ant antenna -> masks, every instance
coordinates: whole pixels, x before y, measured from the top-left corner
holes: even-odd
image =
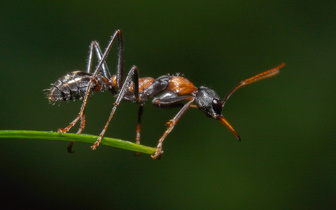
[[[279,70],[285,66],[285,65],[286,64],[282,63],[276,67],[258,74],[242,81],[229,92],[223,100],[222,103],[222,108],[223,108],[226,102],[233,93],[238,89],[242,87],[260,80],[265,79],[276,75],[281,71]]]

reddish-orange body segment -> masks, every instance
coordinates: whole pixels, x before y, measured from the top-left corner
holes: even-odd
[[[102,91],[102,87],[101,83],[97,80],[94,81],[96,81],[96,85],[94,90],[92,91]],[[103,77],[101,77],[102,80],[104,84],[107,84],[109,82],[107,78]]]
[[[141,77],[143,78],[139,78],[139,92],[141,92],[149,87],[155,80],[154,78],[148,77]],[[133,92],[133,83],[132,81],[128,89],[131,92]]]
[[[117,87],[117,79],[116,75],[113,75],[111,78],[112,83],[112,87]]]
[[[183,77],[177,76],[175,76],[171,78],[168,85],[167,90],[170,90],[178,94],[179,95],[190,94],[195,91],[197,91],[197,88],[187,79]]]

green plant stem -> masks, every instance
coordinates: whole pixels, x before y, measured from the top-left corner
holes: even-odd
[[[64,133],[50,132],[42,131],[20,130],[0,130],[0,138],[11,138],[34,139],[54,140],[65,141],[73,141],[84,142],[93,144],[97,140],[98,136],[83,134]],[[126,150],[135,151],[147,154],[154,154],[156,149],[151,147],[136,144],[131,142],[113,138],[104,137],[101,142],[102,145],[106,145]]]

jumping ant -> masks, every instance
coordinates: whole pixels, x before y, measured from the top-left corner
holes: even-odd
[[[168,128],[164,133],[159,140],[156,151],[152,158],[159,159],[163,153],[162,146],[164,140],[185,112],[191,107],[199,109],[208,116],[219,121],[231,131],[239,141],[240,137],[233,127],[224,117],[221,113],[226,102],[233,93],[239,88],[257,81],[276,75],[285,64],[283,63],[274,68],[268,70],[242,81],[229,92],[222,101],[215,91],[207,87],[202,86],[198,88],[193,85],[187,78],[180,76],[164,75],[157,78],[145,77],[140,78],[137,66],[133,66],[124,80],[124,60],[122,34],[121,30],[117,30],[113,35],[104,53],[103,54],[97,41],[93,41],[90,46],[89,57],[86,72],[76,71],[67,74],[52,84],[48,98],[50,102],[72,100],[79,99],[83,100],[78,116],[66,127],[57,131],[61,133],[67,132],[81,119],[80,129],[76,133],[81,133],[85,127],[85,110],[88,98],[93,91],[100,91],[109,90],[116,99],[109,117],[105,125],[98,138],[91,147],[94,151],[100,143],[117,108],[122,100],[133,102],[137,102],[139,107],[136,134],[136,143],[140,145],[140,136],[141,118],[144,104],[149,98],[153,98],[152,103],[160,108],[165,108],[178,106],[182,106],[179,112],[170,120],[166,123]],[[114,41],[117,37],[118,41],[118,48],[117,69],[116,74],[111,76],[110,72],[106,63],[106,59]],[[99,63],[92,74],[91,69],[93,50],[95,50]],[[68,151],[71,152],[73,142],[68,146]]]

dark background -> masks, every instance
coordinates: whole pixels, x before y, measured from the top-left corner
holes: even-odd
[[[0,174],[1,206],[9,208],[104,208],[113,209],[233,208],[291,208],[302,209],[323,207],[330,208],[335,207],[336,183],[335,101],[334,97],[336,70],[335,54],[336,34],[335,1],[271,1],[170,1],[166,3],[159,1],[124,1],[108,2],[65,1],[49,2],[43,1],[2,3],[0,11],[1,114],[0,129],[19,129],[53,131],[68,124],[78,113],[80,101],[64,103],[60,106],[49,104],[43,92],[61,76],[71,71],[85,68],[90,41],[97,40],[104,49],[113,33],[118,28],[123,30],[126,70],[135,64],[139,67],[141,76],[157,77],[167,73],[181,72],[197,86],[205,85],[214,89],[222,97],[241,80],[285,62],[286,66],[278,76],[241,89],[229,99],[223,113],[242,137],[242,143],[237,142],[234,137],[224,126],[195,109],[188,111],[165,141],[163,158],[159,161],[153,160],[147,154],[136,158],[132,152],[101,145],[94,153],[87,144],[77,142],[71,155],[66,152],[67,142],[36,140],[2,139],[0,150]],[[155,146],[165,129],[165,124],[179,109],[159,109],[151,105],[149,100],[145,107],[143,118],[142,141],[144,145]],[[137,106],[131,103],[122,103],[105,135],[133,141],[135,137]],[[108,92],[96,94],[88,101],[86,133],[99,134],[109,114],[114,98]],[[115,71],[116,49],[109,56],[108,63],[111,70]]]

